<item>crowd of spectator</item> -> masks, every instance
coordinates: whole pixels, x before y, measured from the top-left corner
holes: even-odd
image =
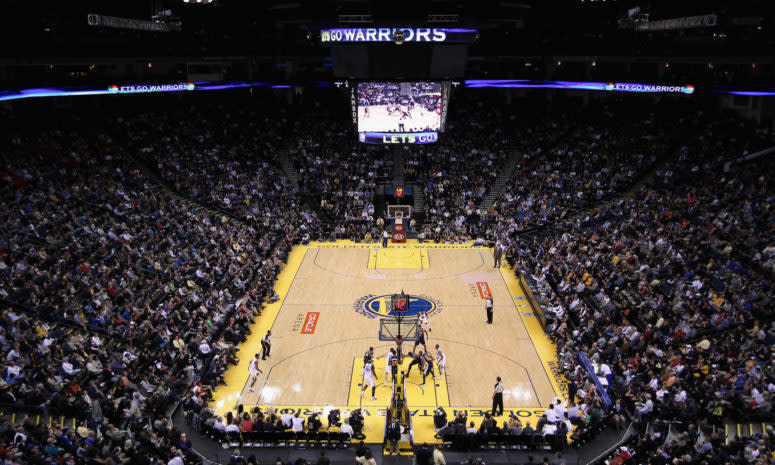
[[[73,431],[58,432],[57,425],[26,425],[29,435],[6,429],[0,441],[11,464],[17,455],[29,459],[50,455],[61,460],[68,454],[80,464],[92,457],[121,456],[125,463],[146,463],[153,457],[173,460],[184,448],[179,431],[162,424],[169,407],[176,405],[194,381],[196,394],[205,402],[229,363],[235,363],[236,346],[245,340],[264,301],[272,298],[273,281],[287,258],[287,252],[304,231],[304,221],[278,227],[275,221],[264,229],[260,223],[242,224],[164,193],[142,174],[116,141],[120,135],[98,130],[87,135],[70,127],[57,128],[32,142],[45,144],[47,151],[24,145],[29,142],[27,134],[18,134],[4,150],[4,170],[12,182],[3,183],[2,230],[0,252],[0,295],[10,308],[0,318],[0,342],[4,351],[0,395],[7,406],[31,408],[43,415],[69,415],[84,420],[85,439],[67,440]],[[148,448],[133,447],[139,440],[148,443]]]
[[[546,330],[558,343],[560,362],[576,384],[586,377],[578,357],[580,351],[591,361],[607,390],[638,422],[676,420],[681,428],[696,422],[720,427],[728,418],[757,421],[772,418],[772,398],[775,393],[775,327],[771,326],[773,290],[773,190],[765,174],[775,168],[773,160],[765,158],[739,163],[731,161],[744,154],[744,140],[723,137],[723,126],[708,126],[705,133],[679,150],[677,157],[656,170],[656,175],[633,196],[580,217],[562,230],[544,229],[527,239],[515,235],[508,241],[507,258],[532,278],[538,292],[543,295],[550,322]],[[724,451],[706,446],[696,438],[676,449],[691,456],[719,460]],[[764,454],[772,453],[767,434],[763,434]]]
[[[8,463],[149,463],[153,458],[172,463],[186,456],[191,441],[165,421],[169,409],[181,402],[211,428],[258,428],[254,416],[218,419],[207,404],[265,302],[273,298],[273,284],[295,242],[338,238],[367,239],[380,234],[375,202],[377,184],[390,177],[392,154],[387,148],[361,145],[338,121],[286,115],[280,109],[268,116],[243,108],[222,108],[217,114],[187,106],[188,119],[162,112],[132,114],[97,122],[76,117],[37,131],[18,130],[2,149],[0,268],[0,350],[0,404],[78,418],[78,426],[0,422],[0,455]],[[529,277],[542,299],[562,367],[570,376],[570,404],[550,407],[539,426],[488,421],[484,429],[554,433],[564,425],[581,442],[608,417],[620,428],[628,411],[636,421],[676,420],[681,433],[672,437],[639,436],[626,452],[628,461],[649,456],[682,461],[739,459],[750,462],[772,453],[772,432],[726,444],[717,431],[705,432],[704,426],[719,426],[728,418],[771,419],[775,389],[775,327],[771,326],[775,263],[773,187],[767,174],[775,171],[775,163],[767,157],[738,163],[738,156],[772,142],[772,133],[718,117],[622,117],[615,111],[579,124],[573,116],[520,124],[497,107],[470,102],[451,115],[448,136],[438,146],[406,148],[408,174],[424,186],[425,222],[420,238],[439,241],[498,241],[510,262]],[[493,209],[481,212],[480,205],[508,158],[519,157],[516,173]],[[591,361],[614,404],[608,407],[580,363],[581,353]],[[600,202],[633,186],[649,169],[654,173],[633,195],[599,207]],[[260,418],[261,428],[296,427],[293,419],[269,415]],[[174,190],[165,193],[139,167],[145,164]],[[280,165],[280,156],[289,156],[295,180]]]

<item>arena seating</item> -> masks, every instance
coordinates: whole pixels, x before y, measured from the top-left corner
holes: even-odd
[[[62,463],[81,463],[99,454],[104,445],[115,463],[147,463],[151,457],[166,461],[179,455],[195,463],[188,438],[166,421],[171,410],[181,403],[192,426],[223,444],[322,447],[345,447],[351,438],[335,429],[298,435],[283,431],[232,431],[241,419],[215,417],[207,401],[264,303],[273,298],[273,285],[291,247],[304,239],[358,238],[378,232],[373,210],[375,183],[390,176],[389,152],[363,150],[333,122],[258,117],[237,106],[216,123],[194,108],[188,120],[153,112],[102,121],[85,132],[82,121],[59,121],[52,127],[17,133],[3,149],[0,267],[0,346],[6,356],[0,366],[0,410],[25,412],[19,425],[0,421],[0,456],[62,458]],[[775,332],[772,309],[775,256],[770,158],[736,161],[743,153],[774,144],[771,133],[722,115],[661,114],[617,122],[606,114],[579,124],[578,116],[529,122],[530,130],[519,134],[498,130],[498,109],[478,123],[435,146],[407,149],[407,165],[414,179],[425,186],[427,238],[441,242],[477,240],[504,244],[508,261],[533,282],[546,305],[548,334],[557,342],[559,361],[573,383],[578,398],[562,409],[573,425],[573,445],[590,442],[606,426],[623,427],[631,415],[639,431],[616,455],[680,457],[684,462],[764,456],[773,452],[773,434],[766,426],[731,436],[729,421],[771,423],[775,378]],[[543,422],[535,435],[514,424],[498,431],[440,434],[444,443],[454,448],[557,449],[542,429],[556,420]],[[523,155],[517,173],[492,210],[481,212],[478,207],[508,155],[507,145]],[[609,409],[577,358],[582,350],[606,382],[614,406]],[[257,141],[247,133],[299,132],[292,147]],[[275,425],[281,420],[268,411],[253,417]],[[300,176],[294,181],[282,165],[288,158]],[[304,195],[313,192],[320,203],[310,206]],[[209,130],[196,130],[204,117]]]

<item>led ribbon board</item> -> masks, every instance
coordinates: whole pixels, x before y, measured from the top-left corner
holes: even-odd
[[[375,144],[423,144],[438,142],[438,132],[402,133],[376,132],[362,132],[358,135],[361,142]]]
[[[650,93],[677,93],[690,94],[694,93],[694,86],[690,85],[682,86],[678,86],[658,85],[638,83],[618,83],[608,82],[605,90],[610,91],[635,92]]]
[[[524,80],[465,80],[465,86],[471,88],[493,87],[506,88],[540,88],[563,89],[607,91],[626,92],[653,93],[693,94],[695,90],[694,85],[686,85],[682,86],[674,85],[658,85],[642,83],[587,82],[581,81],[546,81]]]
[[[75,96],[96,95],[107,95],[174,92],[187,91],[220,90],[242,88],[282,88],[305,87],[329,87],[331,83],[324,81],[306,81],[302,82],[277,84],[268,82],[221,81],[217,82],[208,82],[160,84],[111,85],[107,88],[103,87],[98,89],[82,87],[64,87],[34,88],[0,91],[0,101],[4,101],[29,98]]]
[[[358,42],[362,43],[375,42],[396,42],[396,32],[401,31],[403,35],[402,42],[411,43],[450,43],[473,42],[477,37],[477,29],[451,28],[419,28],[400,27],[396,28],[338,28],[321,30],[321,42],[325,44]]]
[[[123,94],[140,93],[163,92],[190,91],[195,90],[195,85],[192,81],[187,83],[165,84],[149,84],[127,85],[111,85],[108,89],[109,94]]]

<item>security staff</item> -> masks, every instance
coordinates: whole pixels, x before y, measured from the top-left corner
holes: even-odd
[[[504,386],[501,381],[501,377],[497,377],[497,381],[495,385],[494,384],[492,399],[493,400],[492,413],[493,416],[499,416],[503,414],[503,394]]]
[[[501,242],[496,242],[496,244],[493,252],[494,258],[494,263],[493,267],[498,269],[501,265],[501,261],[503,252],[503,249],[500,243]]]

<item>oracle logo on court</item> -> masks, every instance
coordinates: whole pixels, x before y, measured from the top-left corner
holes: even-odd
[[[487,282],[477,282],[476,284],[481,298],[484,299],[492,298],[492,294],[490,290],[489,286]]]
[[[319,318],[320,312],[308,312],[306,316],[305,320],[302,326],[301,334],[313,334],[315,330],[317,322]]]

